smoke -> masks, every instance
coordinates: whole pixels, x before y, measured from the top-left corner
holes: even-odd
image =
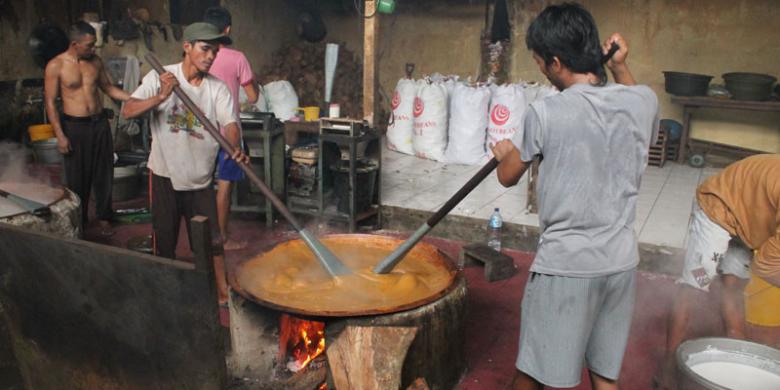
[[[49,184],[49,180],[39,175],[34,174],[30,171],[28,163],[31,155],[30,150],[20,144],[7,142],[0,142],[0,182],[31,183],[36,183]]]

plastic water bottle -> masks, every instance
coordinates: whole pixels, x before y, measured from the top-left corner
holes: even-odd
[[[499,212],[499,208],[495,208],[493,213],[490,218],[488,222],[488,240],[487,245],[493,249],[497,251],[501,251],[501,234],[503,222],[502,223],[502,218]]]

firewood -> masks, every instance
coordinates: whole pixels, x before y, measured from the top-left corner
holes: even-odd
[[[263,85],[273,81],[284,80],[290,81],[298,95],[300,105],[322,106],[324,102],[324,93],[325,77],[324,73],[325,43],[314,44],[301,42],[283,47],[274,53],[270,62],[259,74],[257,78]],[[356,118],[362,117],[362,66],[356,56],[340,42],[338,63],[334,77],[331,102],[340,104],[341,115],[345,117]]]
[[[335,387],[340,390],[364,390],[397,389],[401,386],[401,372],[407,351],[417,332],[417,327],[365,327],[347,326],[330,346],[326,350],[327,357]]]

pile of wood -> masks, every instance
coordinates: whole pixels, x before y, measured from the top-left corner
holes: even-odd
[[[263,85],[270,82],[280,80],[288,80],[294,87],[299,99],[299,106],[319,106],[323,108],[325,93],[325,43],[314,43],[300,42],[280,49],[274,54],[270,65],[265,67],[260,74],[259,79]],[[354,53],[347,49],[344,44],[340,42],[339,47],[338,61],[331,96],[331,103],[339,103],[342,117],[362,118],[362,65]]]

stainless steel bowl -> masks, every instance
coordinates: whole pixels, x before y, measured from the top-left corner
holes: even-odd
[[[680,389],[703,390],[731,390],[729,388],[713,382],[703,377],[694,371],[691,367],[697,364],[709,362],[737,363],[762,369],[780,376],[780,350],[752,342],[727,338],[701,338],[684,342],[678,348],[676,354]]]

